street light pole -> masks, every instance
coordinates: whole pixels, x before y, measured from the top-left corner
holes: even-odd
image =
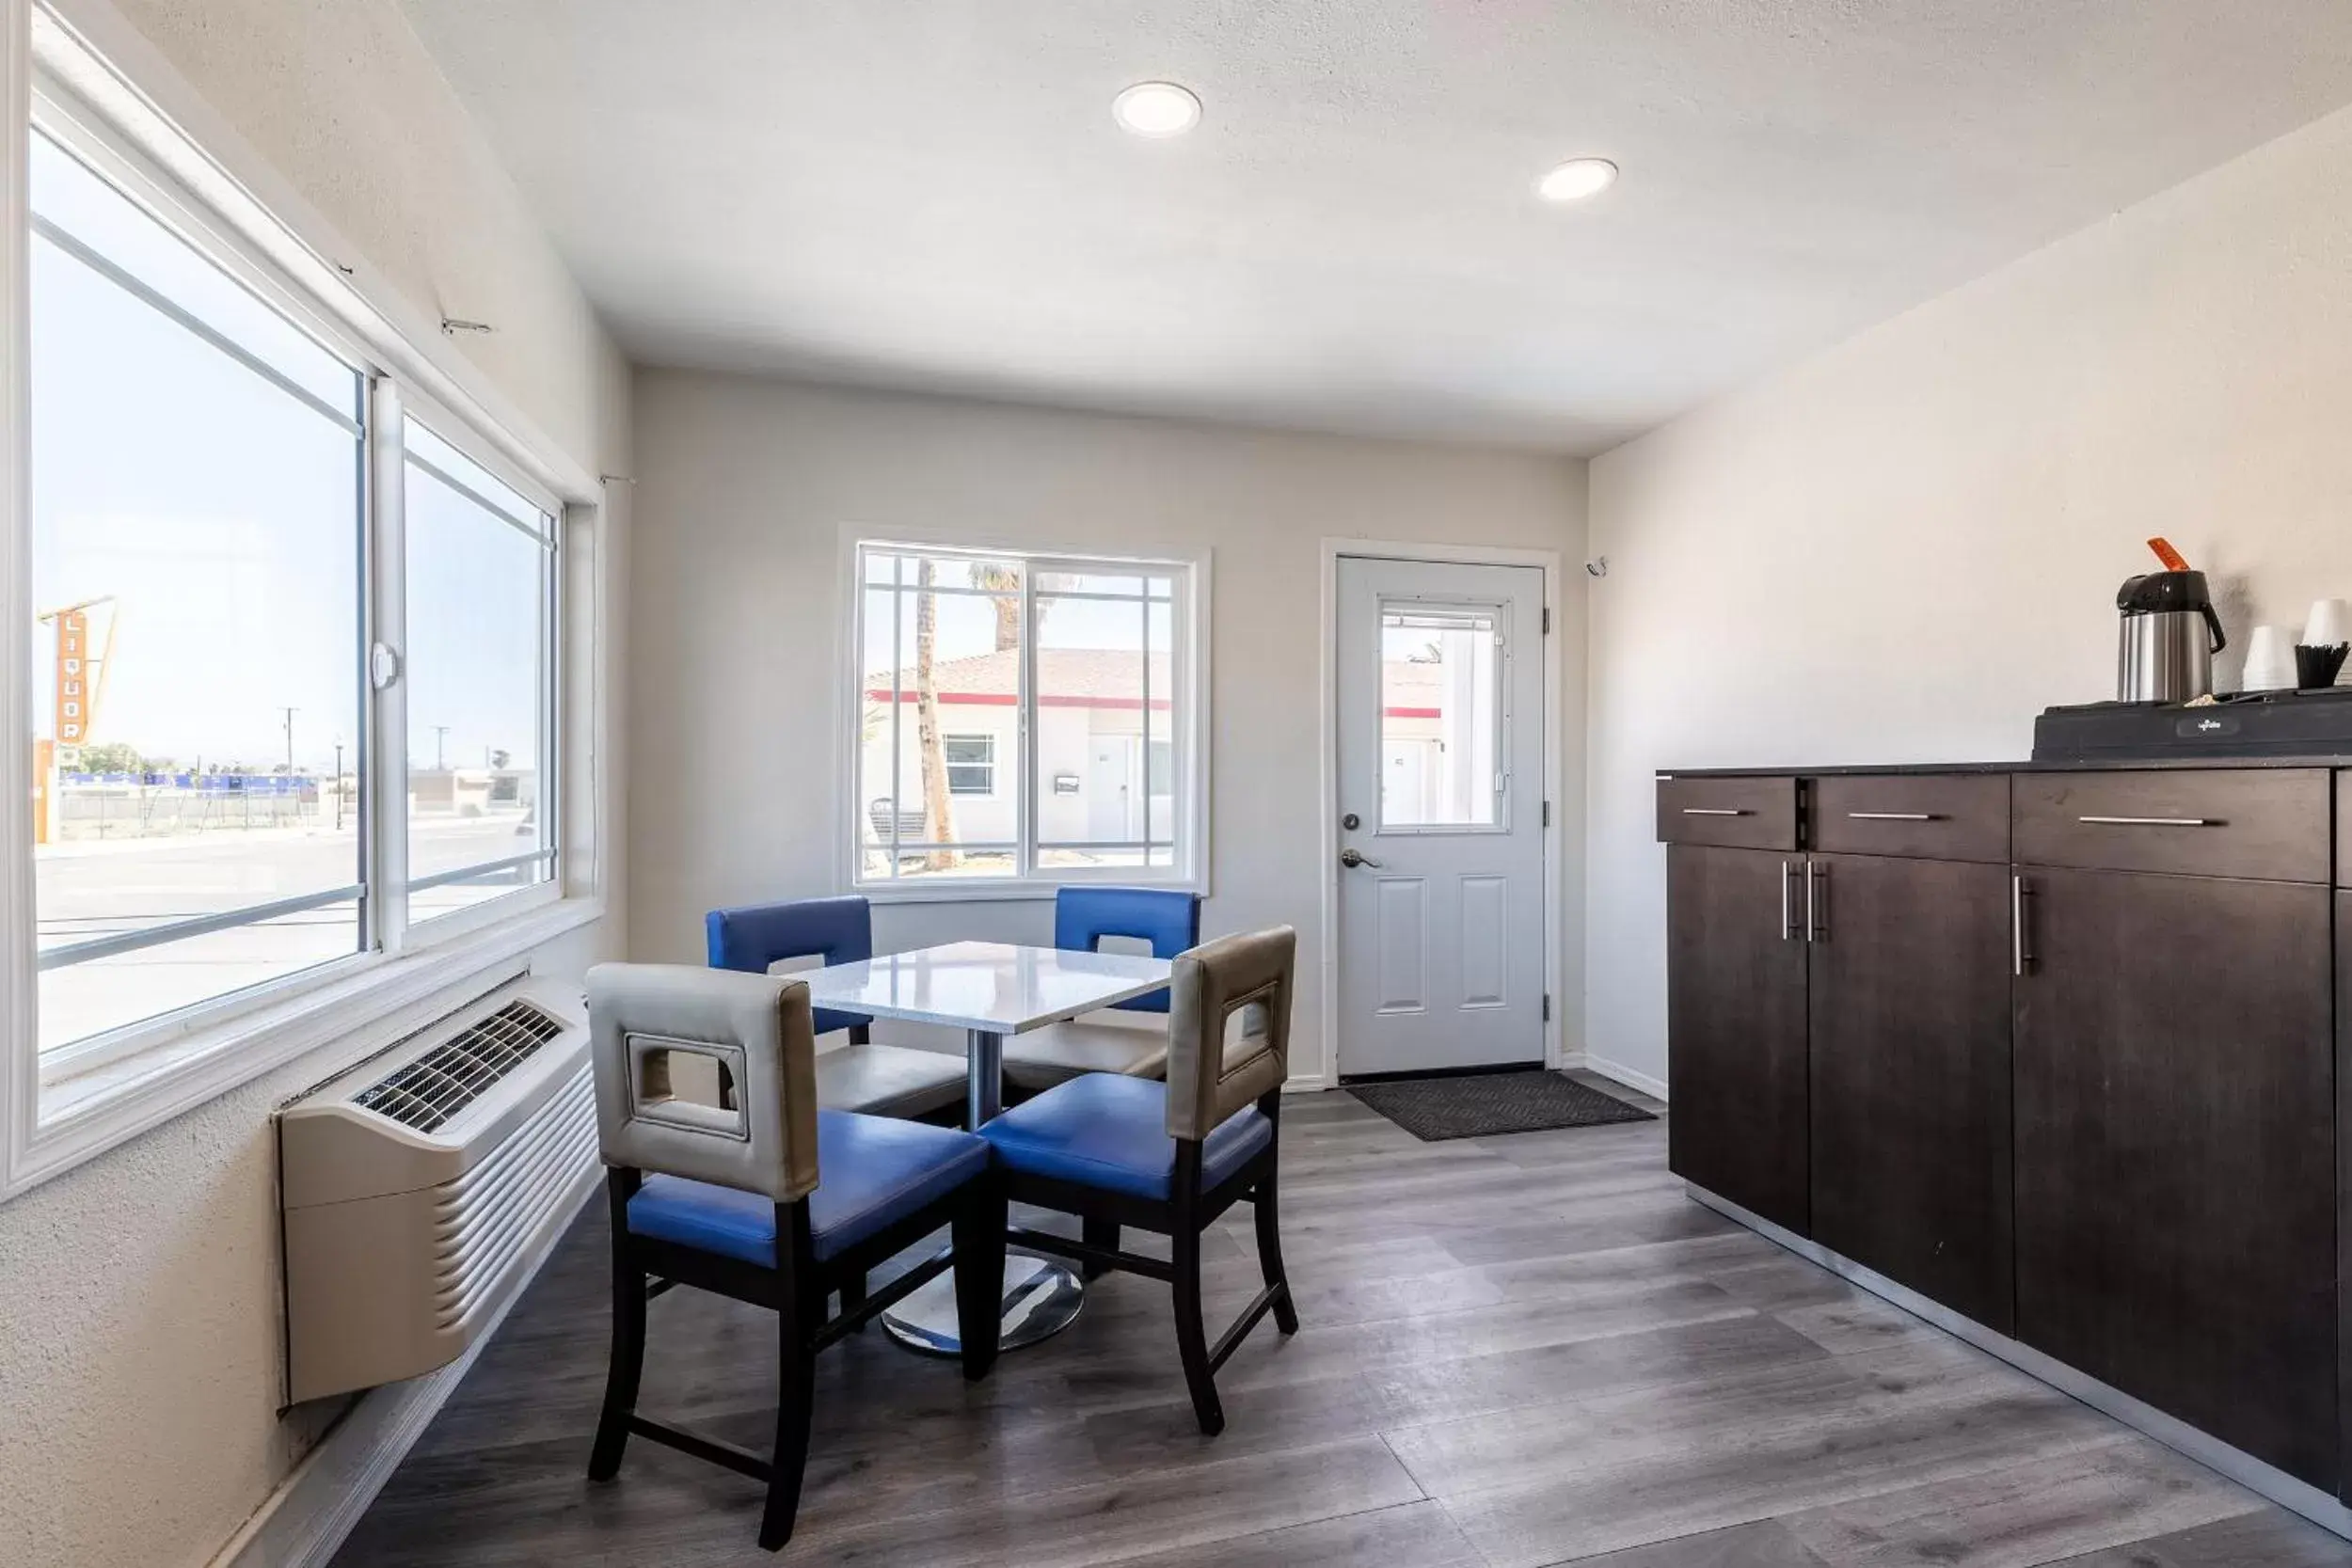
[[[298,709],[294,706],[284,706],[282,710],[284,717],[284,730],[286,740],[286,772],[291,776],[294,772],[294,718]]]
[[[436,761],[436,771],[446,770],[445,755],[444,749],[446,736],[451,726],[441,725],[432,726],[437,737]]]
[[[336,831],[341,832],[344,824],[344,799],[342,756],[344,745],[340,736],[335,742],[335,776],[334,783],[336,808]]]

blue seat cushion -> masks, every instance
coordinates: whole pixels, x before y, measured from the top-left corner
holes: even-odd
[[[1065,1081],[987,1123],[979,1132],[1004,1165],[1013,1171],[1152,1199],[1169,1198],[1177,1145],[1166,1131],[1167,1086],[1163,1082],[1107,1073],[1089,1073]],[[1212,1132],[1202,1148],[1203,1191],[1215,1190],[1274,1139],[1273,1126],[1254,1107],[1231,1117]]]
[[[818,1113],[819,1185],[808,1197],[815,1256],[824,1260],[947,1196],[988,1170],[988,1145],[971,1133],[914,1122],[834,1110]],[[769,1267],[776,1266],[775,1212],[768,1196],[675,1176],[650,1173],[628,1203],[630,1232]]]

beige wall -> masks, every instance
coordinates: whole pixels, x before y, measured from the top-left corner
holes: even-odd
[[[1569,566],[1559,623],[1566,656],[1567,777],[1581,781],[1583,465],[1526,454],[1289,434],[825,389],[695,373],[644,371],[636,383],[642,547],[631,584],[638,649],[632,699],[631,948],[641,958],[699,958],[702,912],[719,904],[839,891],[840,700],[845,548],[856,536],[961,528],[977,539],[1144,550],[1213,549],[1212,895],[1202,919],[1208,934],[1285,921],[1300,928],[1303,975],[1322,951],[1317,893],[1329,847],[1320,842],[1317,764],[1320,543],[1327,535],[1558,549]],[[877,942],[888,950],[976,934],[1050,941],[1048,904],[888,906],[877,913]],[[1319,1013],[1311,984],[1294,1026],[1296,1074],[1320,1072]],[[1572,996],[1581,938],[1562,936]],[[1564,886],[1579,886],[1571,851]]]
[[[1867,333],[1768,383],[1596,459],[1591,468],[1592,548],[1611,562],[1592,596],[1587,1037],[1592,1055],[1664,1075],[1662,851],[1653,843],[1652,772],[1680,767],[2022,757],[2042,705],[2112,696],[2115,589],[2152,564],[2141,540],[2163,532],[2217,578],[2233,638],[2259,620],[2298,626],[2312,598],[2352,594],[2352,112],[2323,120]]]
[[[279,1296],[269,1113],[274,1102],[343,1066],[350,1048],[330,1046],[0,1207],[0,1560],[32,1568],[179,1568],[206,1562],[288,1473],[333,1409],[278,1418]],[[519,409],[589,471],[628,471],[627,371],[391,0],[121,0],[121,7],[210,105],[416,306],[497,322],[498,334],[463,344],[494,396]],[[572,973],[613,943],[614,917],[541,956],[547,968]]]

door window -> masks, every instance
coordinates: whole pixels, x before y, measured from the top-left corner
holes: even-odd
[[[1380,823],[1382,831],[1495,829],[1503,823],[1504,769],[1502,745],[1506,657],[1497,607],[1387,603],[1381,608]]]

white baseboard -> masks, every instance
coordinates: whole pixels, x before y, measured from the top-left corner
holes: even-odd
[[[1661,1101],[1667,1100],[1667,1085],[1663,1081],[1621,1064],[1593,1055],[1587,1053],[1581,1065],[1590,1071]]]
[[[325,1568],[479,1356],[602,1180],[601,1164],[587,1169],[559,1208],[560,1223],[549,1224],[519,1286],[513,1291],[485,1331],[456,1361],[427,1375],[369,1390],[351,1406],[239,1531],[215,1554],[209,1568]]]
[[[1291,1075],[1283,1084],[1281,1092],[1288,1094],[1317,1092],[1336,1087],[1335,1082],[1321,1074]]]

